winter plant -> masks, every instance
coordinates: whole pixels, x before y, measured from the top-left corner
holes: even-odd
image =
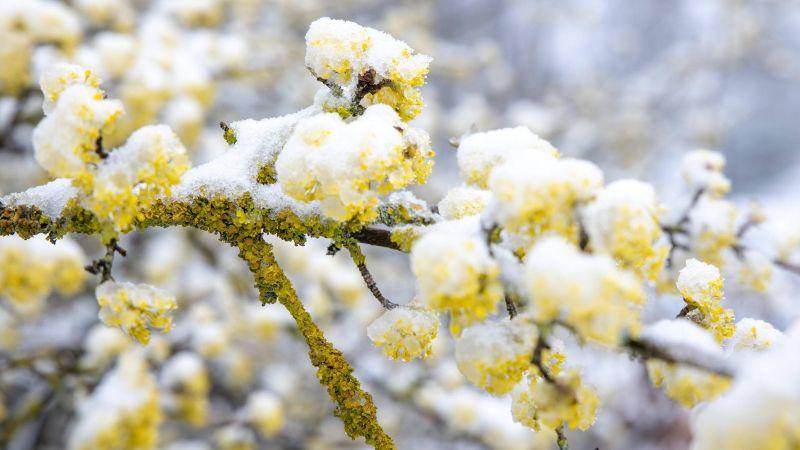
[[[730,188],[721,154],[703,149],[686,154],[675,182],[685,184],[685,202],[666,209],[652,185],[631,178],[609,182],[591,161],[569,158],[525,127],[475,132],[454,139],[461,180],[433,207],[407,190],[426,183],[433,169],[431,140],[425,130],[409,124],[424,108],[421,91],[432,60],[389,35],[351,22],[322,18],[311,24],[306,35],[305,67],[321,85],[312,105],[291,115],[221,124],[229,149],[207,163],[192,168],[184,144],[196,138],[191,122],[180,129],[151,124],[162,102],[174,95],[201,117],[209,97],[201,82],[193,87],[179,77],[191,61],[174,68],[161,87],[128,76],[119,101],[106,91],[99,73],[68,61],[48,64],[38,81],[43,97],[43,116],[31,134],[36,160],[52,179],[48,183],[0,198],[0,295],[7,306],[0,310],[0,371],[26,367],[52,384],[52,389],[78,398],[66,439],[69,449],[156,449],[164,422],[178,420],[195,427],[213,426],[219,448],[254,448],[258,439],[269,439],[286,426],[282,401],[269,391],[254,391],[242,399],[231,420],[220,422],[209,412],[209,357],[235,357],[232,341],[207,307],[191,308],[192,328],[179,342],[169,340],[180,303],[168,287],[125,280],[115,273],[119,262],[138,259],[120,243],[127,233],[153,228],[182,227],[207,232],[233,248],[250,271],[261,305],[244,311],[239,320],[252,321],[247,338],[271,335],[270,309],[285,308],[306,344],[319,383],[325,387],[347,435],[382,450],[396,446],[382,425],[372,397],[353,374],[353,367],[312,318],[276,255],[291,251],[289,243],[327,254],[347,253],[363,284],[385,311],[365,328],[350,331],[371,340],[388,358],[406,361],[429,358],[440,333],[450,333],[456,341],[451,357],[466,380],[495,397],[510,396],[511,418],[567,449],[567,431],[590,429],[603,405],[584,368],[574,363],[564,341],[642,360],[652,383],[687,409],[703,403],[692,420],[693,449],[795,448],[800,440],[800,393],[794,385],[800,374],[800,330],[793,326],[784,333],[764,321],[734,317],[724,298],[722,267],[756,290],[764,289],[775,268],[797,272],[797,241],[772,256],[742,242],[746,233],[765,219],[757,208],[745,213],[724,197]],[[69,12],[53,2],[2,2],[3,42],[0,92],[18,96],[35,82],[26,78],[31,48],[44,41],[72,47],[77,39]],[[19,323],[44,311],[50,292],[73,293],[92,283],[102,324],[91,329],[77,353],[29,354],[17,340]],[[386,298],[373,278],[362,246],[377,246],[408,254],[417,288],[414,299]],[[49,403],[46,394],[14,408],[0,401],[3,444]],[[658,290],[684,298],[677,318],[646,323],[643,312]],[[124,60],[131,43],[107,37],[107,76],[114,78],[132,69]],[[105,251],[85,268],[84,253],[70,235],[90,235],[101,243]],[[311,268],[290,264],[316,277],[347,277],[354,272],[328,265]],[[148,31],[150,38],[169,31],[155,22]],[[105,18],[125,21],[125,12]],[[36,365],[44,357],[56,367]],[[186,20],[214,20],[203,15]]]

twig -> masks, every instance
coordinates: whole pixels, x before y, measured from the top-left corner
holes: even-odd
[[[362,277],[369,290],[385,309],[392,309],[398,306],[397,304],[389,300],[382,294],[367,267],[365,261],[365,257],[357,243],[349,243],[345,245],[348,250]]]
[[[730,378],[734,376],[734,370],[726,360],[688,348],[671,348],[662,346],[655,342],[646,338],[628,338],[624,344],[631,352],[634,357],[638,357],[644,359],[658,359],[666,362],[682,364]]]
[[[557,426],[555,430],[557,437],[557,443],[559,450],[569,450],[569,445],[568,440],[566,436],[563,424],[558,427]]]
[[[349,235],[354,239],[361,243],[376,246],[397,250],[401,250],[398,244],[397,244],[391,240],[391,231],[383,229],[371,228],[365,228]]]
[[[118,245],[116,239],[111,239],[106,246],[106,253],[102,258],[93,261],[91,265],[84,266],[86,271],[95,275],[100,274],[101,276],[101,284],[110,280],[114,280],[111,271],[113,264],[115,253],[119,253],[123,257],[127,256],[127,251]]]
[[[515,318],[517,314],[517,310],[516,305],[511,295],[507,294],[504,297],[505,302],[507,311],[510,319],[511,319]]]

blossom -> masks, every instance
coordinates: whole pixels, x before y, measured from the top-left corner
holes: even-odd
[[[276,161],[277,179],[285,193],[297,200],[304,202],[319,200],[325,215],[339,221],[355,220],[364,223],[374,220],[379,196],[427,179],[432,166],[429,138],[425,132],[411,127],[402,122],[394,111],[383,104],[368,107],[363,115],[348,123],[335,114],[328,113],[316,115],[300,121]]]
[[[150,339],[150,329],[158,329],[163,332],[168,332],[172,325],[172,319],[170,313],[178,307],[175,298],[164,291],[149,285],[124,282],[107,281],[99,285],[96,290],[96,295],[100,310],[99,314],[100,320],[108,326],[119,327],[142,344],[147,344]]]
[[[636,334],[640,327],[640,309],[646,299],[640,283],[633,274],[617,267],[612,259],[605,255],[591,255],[582,253],[573,245],[561,238],[549,237],[543,239],[532,248],[526,258],[524,280],[531,300],[529,308],[537,321],[561,320],[574,329],[580,337],[611,346],[618,344],[625,334]]]
[[[735,323],[735,333],[729,341],[734,351],[747,349],[752,350],[766,350],[783,339],[783,334],[769,323],[762,320],[748,318],[744,318]]]
[[[586,206],[582,212],[583,224],[593,250],[611,255],[622,267],[630,269],[651,280],[655,280],[663,265],[668,249],[665,245],[656,245],[662,234],[659,221],[661,209],[656,197],[655,191],[651,185],[634,180],[619,180],[610,184],[597,193],[597,198]]]
[[[499,266],[490,256],[485,243],[477,238],[441,231],[430,231],[416,241],[411,250],[411,266],[419,287],[421,303],[434,310],[450,312],[453,319],[450,330],[457,334],[462,326],[482,319],[496,310],[496,305],[503,295],[503,290],[499,278]]]
[[[178,183],[182,174],[188,169],[188,161],[185,148],[177,137],[167,126],[156,125],[141,128],[131,135],[125,145],[112,151],[108,157],[98,164],[89,188],[89,194],[85,202],[87,207],[99,218],[112,224],[115,230],[127,231],[138,216],[140,211],[152,205],[158,197],[170,194],[172,186]]]
[[[262,436],[267,439],[276,436],[283,428],[285,424],[285,418],[283,405],[280,399],[270,392],[264,391],[255,391],[248,395],[245,411],[247,419]]]
[[[479,323],[466,328],[456,342],[455,357],[459,370],[469,381],[495,395],[502,395],[508,392],[521,380],[523,375],[531,365],[530,361],[537,334],[536,328],[519,316],[511,321]]]
[[[728,201],[707,196],[703,196],[689,214],[689,222],[690,246],[693,253],[702,260],[722,268],[724,262],[722,252],[736,243],[738,239],[737,235],[738,229],[737,224],[739,213],[735,206]]]
[[[155,449],[158,442],[158,427],[162,420],[162,416],[159,406],[159,398],[155,378],[148,372],[147,363],[139,352],[126,352],[121,355],[115,368],[105,375],[90,397],[78,406],[77,420],[69,437],[68,446],[69,450],[88,450],[100,448],[132,449]]]
[[[700,402],[707,401],[716,397],[729,388],[730,380],[726,377],[708,372],[704,370],[684,365],[657,360],[650,360],[646,363],[649,376],[655,386],[662,387],[667,396],[689,409]]]
[[[414,358],[425,358],[430,355],[432,342],[438,334],[439,324],[438,317],[432,312],[412,306],[398,306],[384,312],[368,326],[367,333],[370,339],[376,346],[381,347],[385,355],[393,359],[400,359],[408,361]]]
[[[85,353],[82,359],[82,365],[91,368],[103,368],[116,359],[116,357],[129,347],[130,340],[124,332],[117,328],[111,328],[101,324],[97,324],[90,329],[84,341],[83,346]]]
[[[505,231],[526,237],[528,242],[535,238],[548,233],[555,233],[574,241],[578,239],[578,224],[574,210],[577,204],[590,199],[594,192],[602,186],[603,179],[602,174],[592,163],[566,159],[560,160],[543,151],[538,152],[518,152],[493,169],[489,181],[489,187],[497,202],[494,215],[498,223]]]
[[[431,58],[414,52],[407,44],[377,30],[346,21],[322,18],[311,23],[306,36],[306,65],[316,76],[335,84],[341,89],[341,96],[348,101],[354,100],[359,83],[378,87],[367,94],[361,102],[363,106],[380,103],[388,105],[394,109],[405,122],[412,119],[421,111],[422,99],[417,88],[423,84]],[[332,110],[337,108],[335,100],[327,109]],[[350,115],[345,106],[344,116]]]
[[[230,424],[217,429],[214,433],[214,440],[217,447],[221,450],[256,450],[256,437],[252,430],[241,425],[237,424]]]
[[[577,369],[570,369],[552,377],[557,384],[548,381],[539,375],[530,375],[528,381],[519,384],[512,393],[512,414],[514,421],[538,431],[544,429],[552,430],[562,425],[583,430],[587,429],[594,423],[597,410],[599,406],[599,399],[594,390],[582,381],[580,373]]]
[[[690,259],[679,273],[677,284],[678,289],[690,310],[687,314],[688,317],[711,332],[720,343],[734,334],[733,312],[722,307],[720,303],[723,299],[723,281],[719,270],[711,264],[704,263],[696,259]]]
[[[197,354],[185,351],[177,354],[172,357],[164,364],[158,381],[166,393],[162,402],[164,404],[165,410],[195,427],[206,425],[209,405],[208,396],[210,389],[209,377],[202,359]]]
[[[484,189],[488,187],[489,177],[493,168],[508,160],[513,155],[519,153],[540,153],[556,158],[560,155],[553,146],[533,133],[526,127],[515,127],[470,134],[462,138],[458,146],[457,159],[462,179],[468,183]]]
[[[469,186],[458,186],[449,190],[444,197],[438,204],[438,211],[446,220],[457,220],[465,217],[479,214],[486,208],[491,198],[491,193],[485,190],[479,189]]]
[[[723,171],[725,164],[725,157],[720,153],[707,150],[696,150],[686,154],[683,158],[681,172],[685,181],[692,191],[702,191],[714,196],[719,196],[723,195],[729,191],[731,186],[730,180],[724,176]]]
[[[54,177],[78,178],[85,183],[88,177],[89,165],[98,163],[101,156],[96,152],[98,141],[122,113],[122,105],[119,101],[104,99],[103,92],[77,77],[73,83],[60,90],[60,83],[53,86],[48,85],[44,94],[57,98],[45,117],[35,128],[33,134],[33,144],[37,162]],[[42,80],[51,84],[49,77]]]

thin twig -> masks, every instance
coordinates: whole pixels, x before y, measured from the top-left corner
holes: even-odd
[[[385,309],[392,309],[398,306],[397,304],[389,300],[382,294],[367,267],[365,261],[365,257],[357,243],[349,243],[344,246],[347,248],[363,279],[368,288],[373,295]]]
[[[559,450],[569,450],[569,445],[568,440],[566,436],[563,424],[558,427],[556,427],[555,431],[557,435],[557,443]]]
[[[365,228],[350,235],[354,239],[361,243],[396,250],[401,250],[400,246],[391,240],[391,231],[383,229],[373,228]]]
[[[127,251],[123,248],[119,246],[116,239],[111,239],[106,246],[106,254],[101,258],[93,261],[91,265],[84,266],[86,271],[95,275],[100,274],[101,276],[101,284],[107,281],[114,279],[111,273],[115,254],[118,253],[124,257],[127,255]]]
[[[644,338],[628,338],[623,345],[630,350],[633,356],[645,359],[658,359],[666,362],[682,364],[730,378],[734,376],[734,370],[726,360],[688,348],[674,348],[663,346],[651,340]]]

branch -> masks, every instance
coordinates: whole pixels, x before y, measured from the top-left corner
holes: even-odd
[[[360,243],[402,251],[399,245],[391,240],[391,231],[383,229],[371,228],[367,227],[350,234],[350,236],[360,242]]]
[[[629,338],[624,342],[624,346],[628,348],[633,356],[643,359],[658,359],[667,362],[686,365],[712,373],[730,378],[734,377],[735,371],[726,360],[706,353],[699,353],[695,349],[687,347],[665,347],[654,341],[641,336],[640,338]]]
[[[389,300],[382,294],[367,267],[365,261],[365,256],[356,243],[348,243],[346,246],[364,281],[370,291],[385,309],[392,309],[398,306],[397,304]]]

